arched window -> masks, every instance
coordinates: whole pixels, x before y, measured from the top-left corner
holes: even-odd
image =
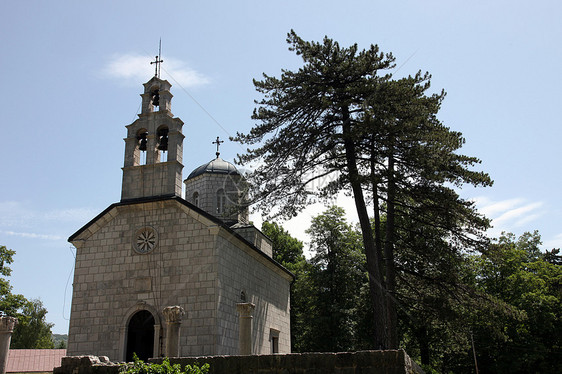
[[[216,210],[217,214],[223,214],[225,210],[225,208],[226,198],[224,189],[220,189],[217,191],[216,204]]]
[[[138,145],[139,153],[139,157],[138,164],[141,165],[146,165],[147,140],[148,132],[144,129],[140,129],[137,134]]]
[[[160,88],[156,87],[152,89],[150,93],[151,99],[151,103],[153,106],[153,111],[158,111],[159,109],[159,98],[160,100],[159,93],[159,89]]]
[[[193,193],[192,197],[192,201],[195,206],[199,207],[199,194],[197,191]]]
[[[166,162],[167,160],[168,142],[168,135],[169,131],[167,127],[163,126],[158,129],[157,133],[158,145],[158,156],[159,162]]]

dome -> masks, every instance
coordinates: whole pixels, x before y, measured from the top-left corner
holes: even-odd
[[[240,175],[240,174],[234,165],[218,157],[211,161],[206,164],[200,166],[194,170],[190,173],[186,180],[194,178],[205,173],[218,174]]]

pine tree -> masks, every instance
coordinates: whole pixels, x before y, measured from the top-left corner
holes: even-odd
[[[238,157],[238,163],[258,165],[250,177],[254,201],[266,213],[288,217],[294,216],[307,205],[320,199],[328,199],[341,190],[349,191],[354,199],[364,244],[374,317],[373,348],[397,348],[398,342],[396,304],[396,246],[406,233],[398,226],[401,216],[414,217],[419,225],[439,228],[454,241],[454,250],[460,250],[461,244],[474,249],[482,246],[485,240],[482,234],[488,222],[476,212],[472,203],[462,200],[451,186],[460,186],[465,183],[487,186],[492,183],[488,175],[468,170],[480,160],[455,153],[465,141],[459,132],[449,131],[436,117],[445,93],[428,95],[430,75],[421,73],[395,81],[388,72],[394,65],[394,56],[380,52],[376,44],[363,51],[356,44],[344,49],[326,36],[322,43],[304,41],[292,30],[288,35],[289,49],[302,57],[304,64],[297,72],[283,70],[280,79],[266,75],[262,81],[254,81],[257,90],[264,95],[253,115],[258,122],[247,135],[238,133],[234,140],[254,147]],[[374,228],[368,213],[367,203],[372,203]],[[386,220],[383,233],[382,214]]]

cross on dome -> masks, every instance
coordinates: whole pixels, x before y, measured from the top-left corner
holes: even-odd
[[[218,136],[217,136],[216,140],[212,142],[212,144],[216,144],[217,149],[216,153],[216,157],[219,158],[220,153],[219,148],[221,143],[224,143],[224,141],[221,141]]]

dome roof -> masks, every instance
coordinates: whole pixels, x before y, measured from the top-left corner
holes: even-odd
[[[187,178],[187,179],[191,179],[196,177],[205,173],[220,174],[240,175],[240,174],[234,165],[224,160],[219,157],[207,163],[200,166],[191,172]]]

